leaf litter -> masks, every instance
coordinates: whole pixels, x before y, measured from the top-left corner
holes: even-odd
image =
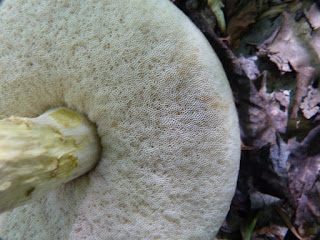
[[[301,239],[308,240],[320,240],[320,80],[320,3],[312,1],[282,0],[240,0],[220,1],[225,6],[217,11],[225,17],[226,31],[221,31],[214,14],[209,15],[212,5],[208,6],[206,0],[175,0],[174,3],[184,11],[203,32],[215,50],[222,62],[233,90],[241,126],[242,150],[241,163],[237,189],[228,215],[216,239],[248,239],[257,240],[268,239],[291,240]]]

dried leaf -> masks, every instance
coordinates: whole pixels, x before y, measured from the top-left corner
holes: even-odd
[[[244,135],[244,139],[250,142],[245,142],[246,145],[261,147],[262,146],[269,143],[274,144],[276,140],[276,133],[284,133],[286,129],[288,116],[288,108],[289,98],[288,91],[285,92],[280,90],[279,92],[271,93],[266,93],[267,75],[265,71],[263,74],[253,81],[250,82],[250,105],[244,105],[240,109],[240,114]],[[246,119],[242,119],[241,116],[245,114],[244,111],[248,112]],[[247,102],[242,100],[240,101]]]
[[[286,233],[287,235],[288,228],[279,226],[272,223],[269,224],[269,225],[260,229],[255,231],[253,235],[253,239],[257,239],[259,235],[260,236],[267,236],[274,240],[284,240]],[[264,239],[270,239],[268,238],[261,238]]]
[[[262,212],[254,231],[250,230],[252,240],[271,239],[296,239],[293,234],[299,239],[320,239],[319,218],[320,199],[319,168],[318,164],[320,152],[319,144],[320,140],[318,128],[320,119],[317,83],[320,70],[320,33],[319,8],[314,4],[310,9],[310,2],[305,5],[306,1],[290,0],[283,1],[279,0],[236,0],[224,1],[226,6],[223,10],[229,24],[228,28],[233,30],[233,41],[240,41],[240,36],[248,28],[248,33],[241,41],[241,46],[232,53],[219,39],[213,31],[216,25],[212,23],[213,15],[206,4],[208,0],[175,0],[176,4],[191,17],[208,39],[219,55],[228,75],[231,84],[236,85],[234,93],[240,117],[243,144],[242,149],[242,158],[237,190],[227,219],[221,229],[221,239],[241,240],[240,229],[240,224],[247,220],[252,224],[257,212],[256,207]],[[276,19],[265,18],[257,23],[250,25],[250,21],[254,22],[264,16],[270,16],[283,10],[283,4],[299,10],[300,16],[288,13]],[[263,11],[256,4],[261,2],[280,5]],[[285,218],[281,219],[274,210],[278,205],[282,209],[286,209]],[[265,53],[264,57],[255,52],[257,44],[264,42],[259,47],[260,53]],[[290,112],[292,117],[298,116],[297,120],[288,118]],[[277,29],[270,38],[264,41],[275,29]],[[288,227],[284,227],[282,219],[286,219],[286,223]],[[267,60],[266,56],[273,61],[276,65]],[[272,205],[274,200],[275,204],[279,200],[280,204]],[[293,73],[279,74],[286,71]],[[270,203],[273,207],[265,207]],[[298,139],[304,139],[301,143]],[[234,22],[230,21],[234,17]]]
[[[298,112],[302,101],[304,97],[306,97],[308,92],[308,88],[312,83],[313,78],[315,74],[315,70],[313,67],[307,66],[305,67],[300,67],[298,74],[297,72],[296,91],[294,99],[294,103],[291,114],[291,118],[298,118]]]
[[[313,30],[320,28],[320,19],[319,10],[316,4],[313,4],[310,8],[308,12],[307,10],[305,14]]]
[[[231,38],[234,46],[236,47],[239,45],[240,37],[247,29],[249,25],[255,22],[258,15],[258,10],[254,3],[252,4],[248,4],[240,10],[236,9],[232,9],[235,11],[229,14],[232,14],[229,18],[227,26],[227,32],[228,34]]]
[[[320,113],[320,91],[309,86],[307,96],[306,96],[301,104],[300,108],[301,108],[304,115],[308,120],[317,114]]]
[[[251,193],[250,196],[251,208],[254,209],[261,209],[265,207],[275,205],[273,204],[278,204],[282,202],[282,200],[276,197],[256,191],[256,192]]]
[[[320,137],[320,125],[312,130],[310,132],[306,138],[300,143],[291,138],[288,144],[291,154],[288,159],[289,167],[288,173],[289,179],[289,187],[291,194],[291,198],[289,199],[292,205],[296,207],[295,225],[299,226],[299,233],[305,237],[308,238],[320,233],[320,151],[319,147]]]
[[[287,161],[290,154],[290,152],[287,145],[284,141],[280,136],[279,137],[278,135],[276,144],[272,145],[270,149],[270,152],[269,157],[271,161],[272,166],[271,166],[273,171],[282,179],[286,182],[288,177],[287,172]]]
[[[277,207],[275,208],[277,212],[286,225],[295,236],[297,239],[302,240],[303,240],[301,236],[299,234],[291,222],[291,220],[288,214],[280,207]]]
[[[294,0],[279,1],[257,0],[245,0],[247,1],[239,0],[229,0],[224,2],[226,6],[225,10],[227,18],[227,32],[231,38],[233,42],[234,47],[239,47],[240,38],[248,29],[249,25],[253,24],[258,20],[264,18],[274,18],[281,14],[285,9],[296,9],[301,7],[298,1]]]
[[[300,106],[303,99],[307,94],[309,85],[311,84],[313,79],[316,75],[320,64],[320,36],[319,29],[315,30],[310,27],[311,26],[306,19],[302,19],[298,22],[296,22],[293,15],[288,13],[283,13],[283,21],[280,29],[272,40],[269,39],[259,46],[260,52],[267,52],[270,60],[276,64],[281,71],[285,72],[289,72],[293,71],[297,72],[297,84],[296,88],[295,101],[292,109],[291,118],[297,118]],[[319,10],[314,7],[307,13],[312,22],[317,21],[320,16]]]
[[[238,59],[241,66],[247,76],[250,80],[253,80],[259,77],[261,74],[257,67],[256,62],[258,59],[258,57],[256,56],[249,57],[247,58],[241,55]]]
[[[312,65],[311,62],[312,60],[307,46],[310,45],[311,35],[311,30],[309,24],[305,21],[301,21],[298,23],[295,22],[293,15],[285,12],[284,11],[282,25],[279,31],[276,35],[271,44],[267,43],[263,43],[260,47],[260,51],[265,51],[268,53],[270,60],[276,64],[280,70],[286,72],[290,72],[294,70],[298,72],[300,68]],[[268,48],[264,49],[265,45]]]

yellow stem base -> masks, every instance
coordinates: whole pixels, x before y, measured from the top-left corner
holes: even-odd
[[[0,213],[26,203],[32,200],[40,198],[53,189],[71,180],[84,174],[94,167],[99,157],[100,148],[99,141],[94,126],[83,116],[73,111],[63,108],[58,108],[47,112],[37,118],[27,118],[11,117],[0,121]]]

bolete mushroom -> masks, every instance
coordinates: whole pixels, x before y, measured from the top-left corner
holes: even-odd
[[[51,191],[46,196],[0,214],[0,236],[6,239],[206,239],[213,238],[226,215],[235,189],[239,164],[240,148],[238,121],[231,91],[221,64],[208,42],[190,20],[168,0],[64,1],[4,0],[0,7],[0,116],[6,122],[8,117],[36,118],[48,110],[66,106],[65,114],[72,110],[84,115],[96,127],[102,149],[98,164],[93,170]],[[10,184],[2,182],[1,186],[4,192]],[[31,189],[26,195],[31,198],[36,190]],[[86,160],[95,162],[94,156]]]

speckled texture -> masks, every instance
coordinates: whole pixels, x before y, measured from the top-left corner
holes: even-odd
[[[220,63],[207,41],[186,16],[167,0],[67,1],[6,0],[0,7],[0,117],[15,115],[26,117],[34,117],[53,107],[66,106],[86,114],[90,120],[97,125],[103,149],[103,155],[96,169],[52,192],[40,201],[15,209],[0,216],[0,236],[7,240],[26,239],[75,239],[211,239],[215,235],[227,213],[235,188],[239,162],[240,146],[238,122],[230,88]]]

